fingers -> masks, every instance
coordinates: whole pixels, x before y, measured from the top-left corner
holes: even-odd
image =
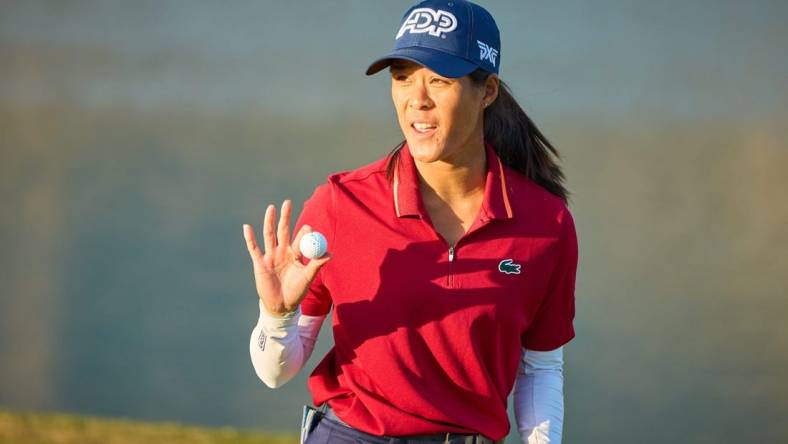
[[[269,204],[266,209],[264,219],[263,233],[265,250],[266,253],[273,252],[276,245],[276,241],[274,231],[274,223],[276,215],[276,208],[273,204]]]
[[[243,224],[243,235],[246,242],[247,248],[252,260],[256,261],[262,258],[262,253],[259,248],[256,241],[253,228],[250,224]]]
[[[321,267],[331,259],[332,255],[328,251],[325,255],[318,258],[311,259],[304,269],[305,276],[308,282],[311,282],[316,276]]]
[[[282,246],[287,246],[290,239],[290,229],[289,224],[292,207],[292,202],[288,199],[283,202],[281,210],[281,215],[279,221],[277,233],[277,245]]]

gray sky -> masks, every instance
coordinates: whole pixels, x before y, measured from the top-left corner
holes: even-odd
[[[327,114],[359,111],[389,114],[386,73],[367,80],[362,72],[370,61],[389,50],[400,18],[410,3],[399,1],[277,2],[114,2],[14,2],[4,5],[0,21],[0,49],[9,67],[1,72],[0,100],[7,102],[75,101],[90,106],[168,107],[173,106],[201,107],[219,112],[227,108],[260,109],[296,114],[305,118],[324,118]],[[524,103],[541,113],[606,115],[612,118],[638,116],[746,116],[756,119],[786,109],[788,62],[784,54],[787,35],[788,3],[777,1],[670,1],[662,2],[640,1],[482,1],[497,19],[502,35],[502,79],[507,80]]]

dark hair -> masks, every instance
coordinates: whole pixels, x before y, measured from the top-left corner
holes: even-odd
[[[560,154],[540,131],[514,98],[509,87],[501,79],[497,99],[484,110],[483,124],[484,140],[490,143],[504,164],[526,176],[551,193],[559,197],[566,203],[570,192],[564,187],[564,175],[556,160],[560,160]],[[406,142],[402,141],[390,152],[387,167],[387,178],[391,182],[399,152]],[[469,75],[471,82],[477,86],[483,86],[490,73],[481,69],[477,69]],[[551,155],[555,156],[555,161]]]

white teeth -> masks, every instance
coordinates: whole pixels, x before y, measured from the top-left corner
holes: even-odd
[[[418,122],[414,122],[416,123],[413,123],[413,127],[420,130],[426,130],[431,129],[436,127],[436,126],[431,124]]]

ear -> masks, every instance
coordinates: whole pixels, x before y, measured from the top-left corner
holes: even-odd
[[[500,84],[500,80],[496,74],[490,74],[485,81],[484,90],[484,94],[482,102],[485,108],[487,107],[495,101],[498,95]]]

